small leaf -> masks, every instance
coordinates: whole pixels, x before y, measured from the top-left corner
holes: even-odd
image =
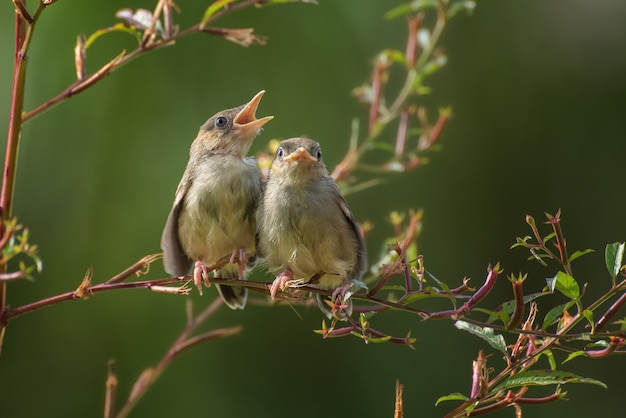
[[[435,404],[436,407],[439,403],[446,401],[466,401],[470,399],[466,396],[460,393],[451,393],[451,394],[438,398]]]
[[[605,259],[607,268],[612,278],[615,279],[622,267],[623,263],[623,256],[626,243],[617,243],[607,244],[605,251]]]
[[[557,233],[553,232],[543,237],[542,241],[543,241],[544,245],[545,244],[550,240],[556,236],[556,234]]]
[[[510,249],[512,249],[520,246],[525,247],[527,246],[527,242],[533,238],[529,236],[526,236],[522,238],[518,237],[516,237],[516,243],[511,246]]]
[[[552,308],[546,315],[543,322],[542,327],[544,329],[554,324],[559,321],[559,320],[563,314],[563,312],[574,304],[573,302],[567,302],[569,303],[559,305]]]
[[[438,56],[426,63],[422,71],[423,74],[428,75],[432,74],[437,71],[447,63],[447,56],[443,55],[438,55]]]
[[[555,277],[546,279],[548,286],[551,291],[557,290],[567,297],[572,300],[577,300],[580,296],[580,289],[578,284],[575,279],[571,276],[561,271],[559,271]]]
[[[364,340],[367,343],[381,343],[388,342],[393,337],[389,336],[379,337],[374,337],[366,336],[361,333],[355,331],[355,332],[350,333],[360,339]]]
[[[387,55],[387,59],[394,62],[398,63],[402,65],[406,65],[407,63],[406,58],[403,52],[396,50],[392,49],[388,49],[383,52]]]
[[[591,327],[595,326],[594,325],[594,315],[592,310],[587,309],[582,312],[582,314],[586,320],[587,318],[587,320]]]
[[[515,300],[511,300],[502,304],[499,309],[492,313],[488,312],[491,316],[488,318],[487,322],[493,322],[496,318],[496,317],[500,318],[503,312],[509,315],[513,313],[515,306]],[[540,297],[550,294],[546,292],[539,292],[524,296],[523,301],[524,299],[524,305]]]
[[[548,256],[544,254],[539,254],[535,248],[528,248],[531,253],[531,257],[528,258],[528,260],[532,260],[533,258],[543,266],[547,266],[547,263],[542,259],[544,258],[548,258]]]
[[[557,370],[556,360],[552,351],[553,350],[547,350],[542,353],[545,357],[547,357],[549,365],[550,365],[550,370],[554,371]]]
[[[508,356],[506,342],[503,336],[499,334],[494,334],[493,328],[487,327],[480,327],[470,323],[463,321],[459,320],[455,322],[455,326],[457,329],[464,330],[468,332],[481,338],[487,342],[494,348],[502,352]]]
[[[407,305],[416,301],[426,299],[437,298],[454,299],[454,297],[450,295],[446,295],[435,291],[420,291],[416,292],[409,293],[402,301],[402,305]]]
[[[389,20],[402,16],[423,10],[430,8],[436,8],[438,3],[437,0],[415,0],[407,4],[403,4],[392,9],[385,14],[385,18]]]
[[[469,14],[473,12],[476,7],[476,1],[469,1],[463,0],[461,1],[455,2],[450,5],[447,14],[448,18],[453,17],[460,12],[465,11]]]
[[[494,392],[525,386],[537,386],[558,385],[568,383],[579,383],[594,384],[607,389],[607,385],[600,381],[590,378],[581,377],[572,373],[562,371],[540,370],[534,370],[519,373],[510,377],[505,380],[494,389]]]
[[[217,0],[210,5],[206,10],[200,23],[201,30],[206,25],[213,15],[223,8],[227,7],[229,4],[234,2],[236,0]]]
[[[508,323],[510,317],[510,313],[502,309],[494,311],[495,310],[490,310],[482,308],[474,308],[474,311],[484,313],[490,315],[486,322],[488,323],[492,323],[496,320],[500,320],[504,324]]]
[[[584,356],[585,356],[585,352],[581,350],[582,351],[577,351],[570,354],[563,362],[563,364],[572,360],[577,357]]]
[[[137,30],[134,26],[127,26],[122,23],[118,23],[110,27],[98,30],[90,35],[87,39],[84,46],[86,50],[99,38],[104,35],[111,32],[121,32],[126,33],[132,36],[140,43],[142,36],[141,32]]]
[[[576,259],[582,256],[590,253],[595,251],[592,249],[585,249],[587,250],[579,251],[581,250],[576,251],[569,257],[568,262],[570,262],[570,263]]]

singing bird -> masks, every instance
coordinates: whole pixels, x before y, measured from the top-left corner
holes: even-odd
[[[213,263],[229,255],[230,262],[214,272],[215,277],[233,279],[244,279],[248,255],[255,253],[255,238],[256,228],[255,213],[261,194],[261,176],[254,159],[245,155],[264,124],[271,120],[273,115],[257,119],[255,113],[265,91],[260,91],[247,104],[216,113],[203,124],[191,146],[189,160],[175,194],[175,199],[162,234],[161,245],[164,255],[164,266],[167,273],[177,276],[188,275],[194,262],[195,266],[193,271],[194,283],[202,294],[202,282],[208,278],[207,264]],[[247,297],[247,288],[236,286],[216,285],[225,303],[232,309],[244,309]]]
[[[342,320],[341,305],[349,315],[351,311],[350,290],[354,284],[361,284],[360,279],[367,269],[367,254],[362,235],[345,200],[335,182],[329,174],[323,161],[320,145],[310,138],[290,138],[280,143],[270,169],[262,201],[257,211],[258,235],[257,249],[270,272],[277,275],[270,288],[270,293],[273,299],[278,291],[297,286],[302,283],[333,291],[331,304],[322,295],[316,294],[317,304],[329,318],[336,317]]]

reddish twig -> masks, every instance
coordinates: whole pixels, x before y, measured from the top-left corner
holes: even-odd
[[[145,369],[136,381],[126,402],[115,416],[117,418],[126,418],[131,411],[140,399],[162,373],[180,353],[194,346],[207,341],[227,337],[241,333],[242,327],[238,326],[234,327],[217,329],[192,337],[191,334],[202,324],[219,308],[223,305],[221,298],[218,297],[198,315],[194,317],[191,313],[191,307],[188,303],[188,316],[187,324],[183,330],[158,363],[153,367]]]

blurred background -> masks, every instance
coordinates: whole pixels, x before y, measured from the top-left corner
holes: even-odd
[[[418,242],[429,272],[453,286],[469,275],[475,286],[483,281],[488,263],[500,262],[507,273],[530,272],[526,291],[538,291],[556,270],[528,262],[524,249],[509,249],[515,238],[529,233],[523,217],[562,210],[564,230],[571,250],[590,248],[596,250],[573,265],[578,281],[590,283],[586,301],[606,290],[609,284],[603,253],[605,244],[626,239],[624,181],[626,88],[626,3],[614,0],[480,2],[473,16],[461,15],[451,20],[441,40],[449,63],[427,82],[434,92],[423,99],[434,119],[437,107],[451,105],[455,114],[443,132],[441,152],[429,154],[430,164],[403,176],[385,175],[386,184],[348,197],[356,219],[376,224],[367,244],[373,261],[391,230],[385,216],[392,210],[424,209],[424,227]],[[260,89],[268,90],[256,115],[275,115],[251,151],[264,149],[269,139],[308,135],[321,142],[328,167],[334,167],[346,151],[352,117],[365,122],[366,109],[351,96],[351,90],[369,79],[373,57],[384,48],[405,49],[406,19],[384,20],[383,13],[407,0],[320,0],[320,5],[290,4],[241,11],[215,23],[223,28],[254,27],[256,33],[269,37],[267,45],[245,48],[211,36],[195,35],[131,62],[91,88],[31,121],[23,129],[13,213],[28,227],[44,261],[44,270],[35,282],[17,282],[9,285],[8,303],[14,307],[76,288],[88,267],[93,266],[95,282],[103,282],[144,255],[159,252],[160,234],[198,127],[215,111],[245,103]],[[433,405],[438,397],[453,392],[469,393],[472,362],[481,348],[492,352],[481,340],[454,329],[451,321],[423,322],[414,316],[390,313],[376,319],[375,326],[400,336],[410,330],[419,339],[413,350],[403,346],[366,344],[355,338],[324,340],[310,330],[321,327],[322,314],[315,309],[250,306],[243,311],[219,310],[204,328],[243,325],[241,335],[197,346],[176,359],[137,406],[132,416],[231,417],[393,416],[395,379],[405,384],[405,416],[442,416],[456,404]],[[0,417],[70,417],[102,416],[107,360],[117,360],[120,404],[143,369],[157,362],[185,325],[185,297],[130,290],[98,294],[86,301],[67,302],[11,321],[0,360]],[[112,0],[105,2],[56,2],[41,17],[30,52],[25,107],[28,111],[61,91],[75,79],[73,52],[76,36],[114,24],[118,8],[152,7],[154,2]],[[606,416],[621,407],[623,357],[592,361],[578,358],[563,368],[605,382],[610,386],[568,385],[569,401],[524,409],[531,416]],[[13,48],[13,4],[0,3],[0,131],[6,132],[10,100]],[[90,72],[136,42],[124,33],[100,38],[89,51],[87,68]],[[183,28],[198,20],[209,3],[180,0],[178,20]],[[214,289],[190,296],[198,311],[217,295]],[[503,277],[492,302],[510,299],[510,287]],[[158,261],[147,278],[166,277]],[[496,352],[489,363],[499,369],[503,362]],[[512,409],[491,416],[513,417]]]

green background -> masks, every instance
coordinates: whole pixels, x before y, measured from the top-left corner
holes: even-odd
[[[276,115],[252,149],[257,152],[271,139],[307,134],[322,143],[328,167],[334,167],[346,150],[352,117],[363,121],[366,110],[351,97],[351,89],[369,79],[372,59],[383,48],[405,49],[405,19],[386,21],[382,14],[404,1],[320,0],[320,6],[293,4],[241,11],[217,22],[216,27],[251,27],[269,38],[267,45],[244,48],[214,37],[198,34],[132,62],[90,89],[28,123],[23,130],[13,213],[28,227],[44,261],[44,270],[35,282],[11,283],[7,302],[14,307],[76,288],[87,268],[93,265],[96,282],[104,281],[144,255],[159,251],[160,234],[197,128],[215,111],[243,103],[259,90],[267,90],[257,115]],[[434,94],[423,99],[433,115],[438,105],[452,105],[455,114],[442,136],[443,152],[430,154],[430,164],[403,176],[386,176],[387,184],[348,197],[357,220],[371,220],[377,227],[367,242],[373,259],[391,229],[384,218],[392,209],[424,208],[424,228],[418,244],[429,272],[452,285],[471,275],[475,285],[482,281],[488,264],[500,261],[506,272],[530,271],[527,290],[536,292],[555,271],[529,263],[523,249],[509,250],[516,237],[526,235],[525,213],[542,220],[542,212],[563,209],[563,224],[570,249],[593,248],[596,252],[574,264],[577,279],[590,283],[586,302],[609,287],[603,254],[604,244],[626,239],[623,184],[626,137],[624,133],[626,86],[626,3],[619,0],[480,2],[473,16],[454,17],[441,40],[449,59],[446,67],[427,82]],[[140,402],[132,416],[237,417],[393,416],[395,379],[405,384],[405,416],[443,416],[454,404],[433,405],[437,397],[453,392],[469,393],[472,361],[485,343],[453,328],[451,321],[423,322],[414,316],[389,313],[376,320],[376,327],[401,335],[410,329],[418,339],[414,350],[394,345],[366,345],[356,338],[324,340],[312,332],[323,318],[317,310],[249,306],[245,311],[220,310],[207,324],[207,329],[242,324],[242,335],[198,346],[178,357]],[[185,298],[133,290],[99,294],[86,301],[68,302],[15,319],[9,325],[0,362],[0,417],[101,417],[107,359],[117,359],[120,401],[125,398],[142,369],[155,364],[184,326]],[[59,1],[44,11],[30,53],[25,109],[30,109],[61,91],[74,80],[73,49],[77,33],[90,33],[115,22],[114,13],[122,7],[152,7],[150,1]],[[563,369],[605,381],[610,387],[568,385],[570,401],[525,408],[531,416],[602,416],[623,408],[623,356],[593,361],[577,358]],[[0,118],[0,131],[6,132],[10,95],[13,47],[13,5],[5,0],[0,5]],[[99,39],[87,56],[91,72],[122,48],[133,49],[133,40],[122,33]],[[178,1],[183,28],[199,18],[208,2]],[[510,299],[509,286],[503,277],[491,302]],[[197,310],[209,303],[216,293],[211,289],[201,298],[195,291],[191,297]],[[148,278],[166,277],[159,263],[155,262]],[[497,369],[503,366],[497,353],[488,360]],[[511,409],[492,416],[514,416]]]

